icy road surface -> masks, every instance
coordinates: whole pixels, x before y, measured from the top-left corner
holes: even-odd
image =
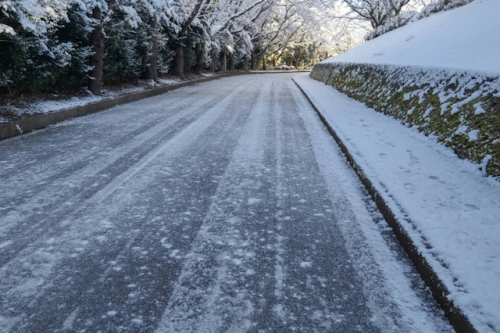
[[[329,332],[446,332],[450,329],[383,222],[319,120],[291,80],[291,73],[241,76],[200,84],[97,114],[68,121],[28,135],[0,142],[0,332],[7,332]]]

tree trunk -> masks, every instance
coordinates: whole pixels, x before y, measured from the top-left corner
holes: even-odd
[[[227,68],[227,56],[225,52],[223,51],[221,55],[221,69],[223,73],[226,72]]]
[[[92,48],[94,53],[90,59],[89,64],[92,68],[90,72],[90,76],[89,89],[93,94],[100,95],[102,92],[103,64],[104,54],[104,37],[103,28],[101,23],[99,23],[94,29],[91,35],[91,40]],[[92,18],[93,18],[101,22],[102,16],[101,10],[96,6],[92,11]]]
[[[178,34],[178,39],[173,45],[173,49],[175,52],[173,63],[174,72],[178,75],[184,80],[185,79],[184,70],[184,46],[183,44],[184,40],[188,34],[188,30],[191,24],[196,17],[199,13],[203,3],[203,0],[197,0],[195,5],[188,19],[183,23],[182,28]]]
[[[56,71],[53,71],[51,77],[51,83],[52,87],[55,87],[57,85],[58,81],[58,75]]]
[[[157,29],[157,21],[156,17],[152,17],[149,22],[152,31],[151,40],[151,55],[148,60],[148,63],[143,73],[143,77],[146,79],[154,80],[156,81],[158,77],[158,52]]]
[[[229,69],[230,71],[234,71],[235,70],[235,66],[234,55],[232,52],[229,56]]]
[[[314,66],[318,61],[317,48],[315,44],[314,43],[313,50],[313,60],[312,65],[310,62],[310,66]]]
[[[214,51],[212,50],[210,54],[211,58],[211,64],[210,69],[212,73],[215,73],[216,69],[216,64],[215,66],[217,58],[217,57]]]
[[[263,70],[267,70],[266,57],[266,56],[264,53],[262,60],[262,68]]]
[[[175,42],[173,45],[173,50],[175,51],[175,55],[173,61],[173,67],[175,74],[180,75],[181,79],[185,80],[184,69],[184,47],[180,41],[179,42]]]
[[[252,50],[251,55],[251,61],[250,59],[251,65],[251,70],[255,70],[256,68],[256,56],[254,50]]]
[[[196,60],[195,73],[201,76],[203,69],[205,54],[205,44],[202,42],[196,44]]]

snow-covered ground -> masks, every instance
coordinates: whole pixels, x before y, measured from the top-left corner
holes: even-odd
[[[402,65],[432,68],[440,68],[477,71],[496,76],[500,75],[500,39],[498,35],[500,28],[500,0],[476,0],[469,4],[446,12],[441,12],[382,35],[345,53],[328,59],[323,62],[339,62]]]
[[[33,103],[26,107],[17,110],[20,114],[29,115],[50,113],[51,112],[55,112],[66,109],[89,104],[102,100],[115,98],[123,95],[136,93],[145,90],[145,87],[134,87],[132,88],[121,89],[116,91],[108,90],[104,90],[102,95],[94,95],[89,92],[89,95],[84,97],[76,97],[60,100],[46,100]]]
[[[398,215],[405,228],[451,292],[449,296],[465,313],[480,332],[500,332],[500,183],[490,178],[484,178],[477,165],[460,159],[450,150],[439,144],[435,138],[425,136],[414,128],[406,128],[401,123],[344,96],[331,87],[302,75],[296,79],[317,106],[351,152],[355,159]],[[500,0],[476,0],[469,4],[446,12],[441,12],[385,34],[341,55],[327,59],[323,63],[357,63],[404,66],[416,71],[429,71],[429,77],[410,77],[407,84],[411,86],[413,80],[426,83],[438,90],[447,83],[432,78],[433,69],[442,69],[458,77],[465,72],[472,77],[476,75],[498,77],[500,73],[500,39],[497,34],[500,29]],[[480,88],[470,96],[476,97],[482,92]],[[477,131],[473,131],[469,137],[474,141]],[[440,96],[446,96],[444,89]]]
[[[344,143],[363,170],[395,212],[407,231],[451,292],[449,296],[465,313],[480,332],[500,332],[500,183],[490,178],[483,177],[476,165],[460,159],[452,152],[431,138],[359,103],[339,93],[333,88],[310,78],[305,74],[300,74],[294,78],[309,96]],[[478,5],[495,4],[496,1],[478,1]]]
[[[147,89],[155,88],[163,86],[173,85],[181,82],[181,80],[176,78],[167,79],[165,78],[159,78],[157,82],[152,81],[141,81],[139,86],[112,90],[104,89],[102,95],[94,95],[88,91],[88,96],[83,96],[73,97],[66,99],[59,99],[38,101],[21,108],[9,108],[9,111],[19,116],[27,116],[43,114],[54,112],[85,105],[107,99],[111,99],[128,94],[131,94],[143,91]],[[9,119],[0,116],[0,123],[4,123],[9,122]],[[209,73],[202,75],[207,77],[212,75]]]
[[[163,332],[451,332],[450,328],[374,206],[337,147],[291,78],[296,74],[238,76],[182,88],[169,93],[64,122],[24,136],[0,141],[0,305],[0,332],[102,331]]]

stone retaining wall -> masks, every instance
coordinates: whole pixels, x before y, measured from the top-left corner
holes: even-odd
[[[408,126],[414,126],[429,136],[435,136],[439,142],[454,150],[459,157],[475,162],[484,174],[500,178],[500,77],[440,69],[419,68],[383,65],[342,63],[321,63],[316,65],[311,73],[311,77],[330,85],[346,95],[363,103],[369,107],[399,120]]]

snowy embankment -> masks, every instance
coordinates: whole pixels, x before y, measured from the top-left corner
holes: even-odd
[[[385,114],[393,117],[410,126],[414,126],[427,135],[435,136],[442,143],[453,150],[460,157],[475,162],[483,173],[496,177],[500,177],[500,63],[497,58],[500,53],[500,39],[494,35],[500,30],[500,22],[497,18],[500,8],[500,0],[476,0],[470,4],[450,11],[439,13],[383,35],[344,54],[326,60],[313,68],[311,77],[331,85],[341,92]]]
[[[347,148],[357,164],[392,211],[406,233],[450,293],[446,296],[468,319],[478,332],[500,332],[500,318],[498,314],[500,307],[500,217],[500,183],[491,178],[483,176],[473,163],[459,159],[453,152],[414,129],[403,126],[399,122],[341,94],[329,87],[304,75],[295,76],[295,81],[299,84]]]
[[[383,35],[339,56],[328,59],[314,67],[310,77],[332,86],[342,93],[360,102],[344,97],[332,88],[301,75],[297,80],[349,151],[354,159],[395,214],[397,219],[422,256],[443,283],[449,293],[446,297],[462,312],[478,332],[500,332],[500,202],[500,184],[492,177],[500,177],[500,61],[500,39],[495,35],[500,29],[500,0],[477,0],[467,5],[450,11],[439,13]]]
[[[157,82],[151,81],[143,81],[138,85],[134,87],[130,87],[117,90],[111,90],[105,89],[102,95],[94,95],[88,91],[88,96],[81,96],[64,99],[50,100],[42,100],[32,103],[20,108],[12,107],[5,107],[11,115],[11,117],[3,117],[0,112],[0,124],[12,121],[12,118],[17,119],[24,119],[39,115],[47,114],[81,106],[89,105],[89,104],[104,100],[113,99],[118,97],[161,87],[173,85],[180,83],[182,81],[178,78],[172,79],[166,79],[160,78]],[[202,76],[206,77],[211,76],[210,74],[205,74]],[[55,95],[53,97],[57,98],[59,96]]]

